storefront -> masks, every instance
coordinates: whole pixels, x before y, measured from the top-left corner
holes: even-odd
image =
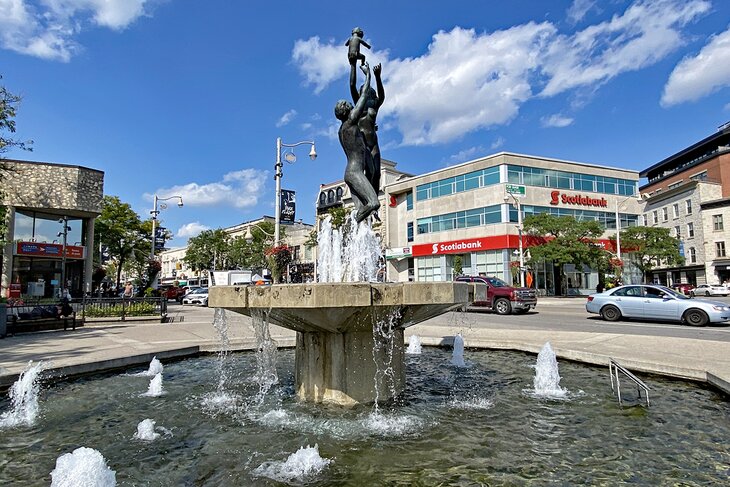
[[[7,243],[2,250],[2,278],[0,282],[0,296],[17,298],[48,298],[59,296],[62,288],[68,289],[72,297],[80,297],[91,291],[92,257],[90,250],[94,248],[94,220],[101,211],[103,192],[103,172],[79,166],[12,160],[5,162],[11,168],[4,182],[4,204],[8,212],[8,225],[5,239]]]
[[[530,246],[540,244],[524,235],[520,246],[520,224],[524,216],[543,213],[601,222],[606,231],[602,238],[607,252],[611,251],[609,236],[615,236],[617,230],[637,224],[641,206],[637,198],[638,174],[634,171],[506,153],[496,155],[415,177],[386,186],[385,190],[391,203],[386,212],[384,239],[388,261],[388,279],[395,281],[451,281],[457,272],[468,275],[486,274],[516,284],[520,282],[520,269],[525,275],[526,282],[546,295],[581,294],[594,291],[598,282],[598,274],[590,269],[567,265],[561,269],[548,262],[539,263],[534,268],[520,267],[520,247],[526,262]],[[398,255],[399,248],[410,248],[410,255]]]

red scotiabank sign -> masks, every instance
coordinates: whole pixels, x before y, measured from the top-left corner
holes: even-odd
[[[24,242],[17,242],[16,253],[18,255],[26,255],[46,257],[56,257],[61,258],[63,251],[63,245],[57,244],[30,242]],[[65,247],[66,253],[66,258],[84,259],[84,246],[72,246],[68,245]]]
[[[594,198],[582,195],[570,195],[556,191],[552,191],[550,205],[557,205],[560,203],[564,204],[603,207],[608,207],[608,201],[604,198]]]
[[[421,256],[447,254],[458,254],[498,249],[518,247],[518,237],[515,235],[500,235],[480,238],[459,240],[415,245],[411,246],[412,252],[412,256],[416,257]]]

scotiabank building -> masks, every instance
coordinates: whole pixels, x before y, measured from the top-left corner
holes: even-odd
[[[642,209],[637,197],[639,176],[637,171],[509,153],[500,153],[452,167],[398,181],[385,187],[387,205],[382,233],[386,249],[387,279],[394,281],[448,281],[454,278],[454,268],[467,275],[486,275],[498,277],[509,283],[519,284],[520,238],[518,207],[523,217],[534,214],[547,213],[559,216],[570,215],[579,220],[597,220],[604,226],[605,232],[601,241],[609,252],[614,250],[608,237],[614,237],[618,228],[623,229],[637,224]],[[599,276],[591,269],[568,264],[561,269],[550,262],[542,262],[522,270],[529,275],[528,283],[545,295],[584,294],[595,291]],[[523,258],[527,256],[530,246],[539,245],[539,240],[522,235]]]

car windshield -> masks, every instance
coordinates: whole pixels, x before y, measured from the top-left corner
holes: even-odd
[[[205,293],[207,292],[207,288],[194,288],[188,293],[191,294],[196,294]]]
[[[509,287],[509,285],[503,281],[497,278],[493,277],[486,277],[484,278],[491,286],[496,287]]]

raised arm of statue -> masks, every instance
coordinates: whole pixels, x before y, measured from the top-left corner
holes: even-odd
[[[350,122],[356,123],[361,117],[366,107],[367,97],[365,96],[360,97],[352,110],[349,115]],[[371,79],[371,73],[370,68],[368,63],[366,62],[362,67],[366,74],[366,78],[364,84],[365,87],[370,87]]]
[[[380,63],[373,67],[373,72],[375,76],[377,91],[377,100],[376,104],[378,109],[383,103],[385,98],[385,93],[383,85],[381,78],[382,67]]]
[[[349,80],[350,84],[350,88],[353,104],[356,104],[358,101],[360,96],[356,86],[357,81],[356,66],[355,64],[351,64],[350,74],[350,78]]]

